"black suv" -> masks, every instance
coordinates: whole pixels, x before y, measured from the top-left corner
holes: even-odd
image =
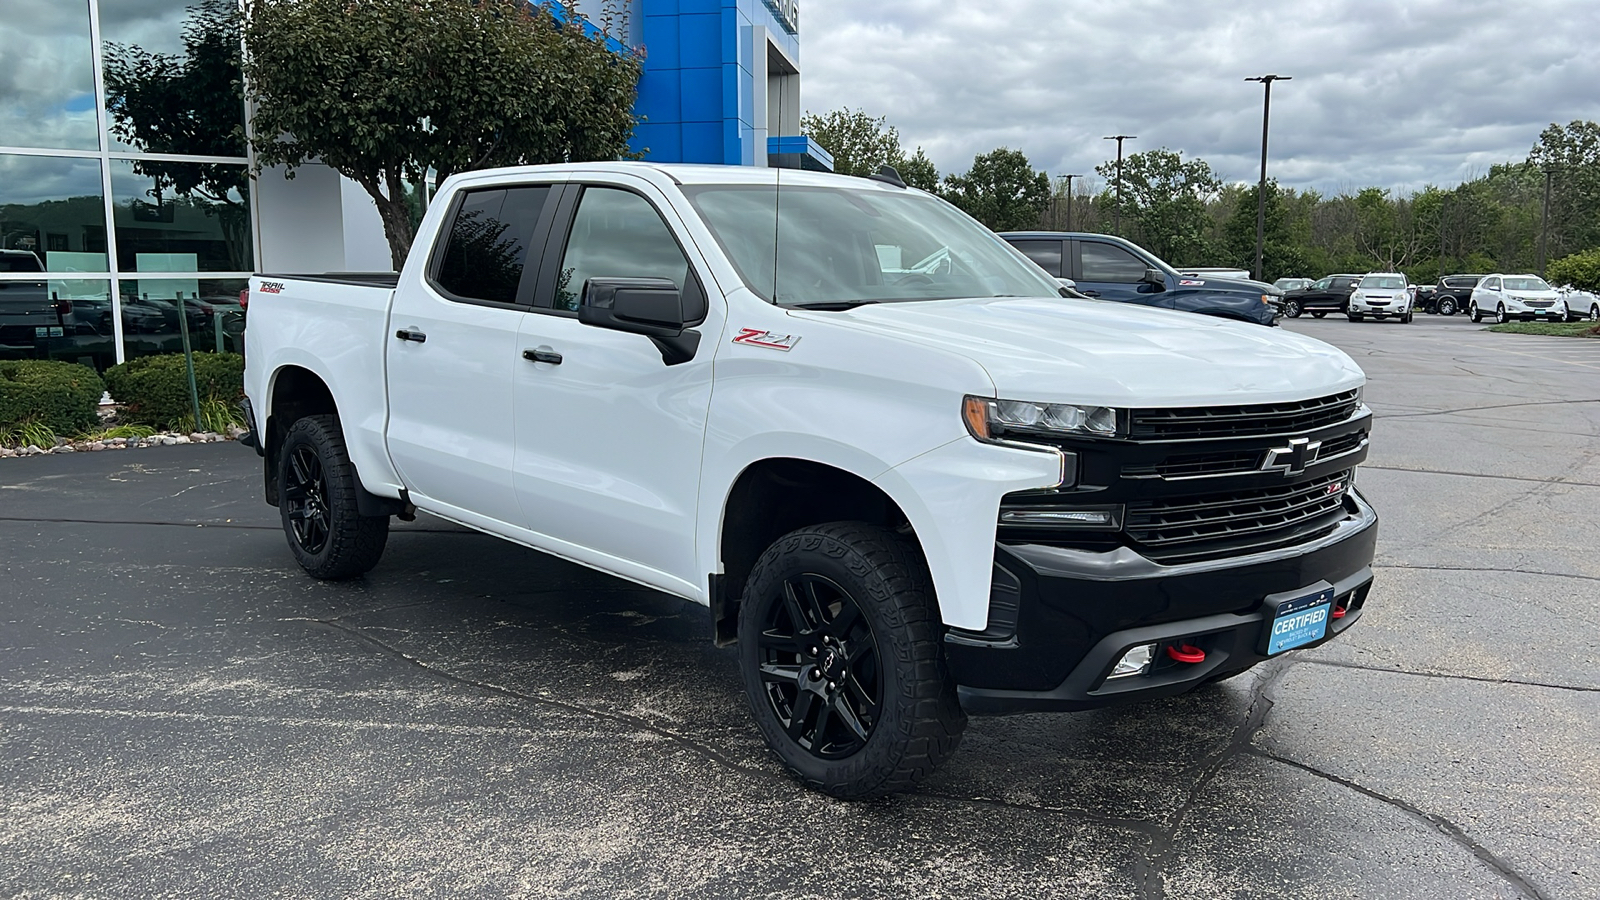
[[[1349,298],[1359,284],[1362,275],[1344,273],[1327,276],[1314,282],[1307,287],[1286,292],[1283,302],[1285,315],[1294,318],[1308,311],[1314,318],[1322,318],[1331,312],[1348,313]]]
[[[1419,290],[1418,303],[1424,311],[1448,316],[1467,309],[1472,292],[1484,276],[1472,274],[1441,276],[1430,295],[1425,302]]]
[[[1138,245],[1114,236],[1086,233],[1042,232],[1009,232],[1000,235],[1055,278],[1072,280],[1077,291],[1090,297],[1184,311],[1269,325],[1276,324],[1282,292],[1268,283],[1206,275],[1186,276]]]

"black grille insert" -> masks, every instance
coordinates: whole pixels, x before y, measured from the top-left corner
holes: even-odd
[[[1125,529],[1131,539],[1155,552],[1171,547],[1173,551],[1187,556],[1200,550],[1192,546],[1198,542],[1221,541],[1231,542],[1248,536],[1255,542],[1298,531],[1319,518],[1342,514],[1342,506],[1351,474],[1349,470],[1297,484],[1271,488],[1210,494],[1128,504]]]
[[[1350,391],[1310,400],[1284,403],[1235,406],[1158,409],[1136,409],[1132,411],[1130,437],[1137,440],[1184,440],[1249,436],[1302,432],[1331,425],[1348,419],[1358,407],[1357,391]]]

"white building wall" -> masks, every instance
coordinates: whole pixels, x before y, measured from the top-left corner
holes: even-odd
[[[394,269],[381,218],[371,198],[357,182],[340,176],[339,181],[341,190],[344,264],[341,271],[356,272],[386,272]]]
[[[322,165],[307,165],[298,168],[293,179],[285,178],[282,167],[265,170],[255,183],[260,242],[259,270],[268,273],[315,273],[343,270],[346,266],[344,213],[339,183],[342,179],[334,170]]]

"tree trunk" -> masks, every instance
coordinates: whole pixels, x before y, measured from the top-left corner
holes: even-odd
[[[397,174],[387,177],[389,191],[387,195],[380,189],[377,180],[363,177],[357,179],[373,200],[384,226],[385,236],[391,250],[391,263],[395,272],[401,271],[415,237],[415,232],[412,226],[402,183]]]

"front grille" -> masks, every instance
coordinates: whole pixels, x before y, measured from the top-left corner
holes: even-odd
[[[1357,391],[1350,391],[1305,401],[1258,405],[1132,410],[1130,436],[1134,440],[1187,440],[1296,433],[1328,426],[1348,419],[1358,407]]]
[[[1318,455],[1318,460],[1329,460],[1335,457],[1359,448],[1366,439],[1366,431],[1358,431],[1324,441],[1321,446]]]
[[[1343,500],[1348,489],[1351,472],[1347,470],[1294,485],[1129,503],[1124,528],[1131,539],[1148,549],[1152,558],[1207,555],[1203,543],[1220,542],[1233,546],[1246,537],[1253,545],[1296,535],[1320,519],[1342,515]]]
[[[1525,305],[1531,308],[1542,309],[1549,308],[1554,306],[1554,301],[1546,301],[1531,300],[1525,301]]]
[[[1259,450],[1245,450],[1233,452],[1174,455],[1155,465],[1123,467],[1122,473],[1124,477],[1137,479],[1158,478],[1169,480],[1182,480],[1256,471],[1261,463],[1263,452]]]

